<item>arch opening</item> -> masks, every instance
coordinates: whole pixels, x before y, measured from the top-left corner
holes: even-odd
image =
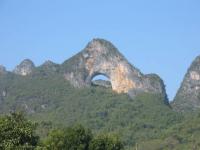
[[[112,88],[112,87],[109,77],[105,76],[107,75],[101,74],[97,74],[93,76],[91,82],[92,86],[99,86],[108,88]]]

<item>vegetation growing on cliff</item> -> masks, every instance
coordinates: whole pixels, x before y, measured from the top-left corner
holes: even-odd
[[[95,136],[104,133],[117,134],[125,145],[125,149],[131,149],[135,148],[152,150],[165,149],[185,150],[199,148],[200,135],[199,131],[200,127],[200,112],[195,112],[195,114],[190,114],[186,115],[175,112],[168,105],[164,104],[162,96],[142,93],[134,99],[129,98],[126,94],[115,94],[111,89],[107,89],[100,87],[94,87],[83,89],[76,89],[63,79],[56,75],[48,76],[31,76],[23,77],[10,74],[5,76],[0,76],[1,91],[0,108],[1,114],[9,113],[11,111],[24,111],[27,115],[28,119],[38,123],[38,127],[36,133],[40,136],[41,140],[46,139],[50,131],[57,128],[60,129],[72,126],[76,124],[81,124],[85,127],[91,129]]]

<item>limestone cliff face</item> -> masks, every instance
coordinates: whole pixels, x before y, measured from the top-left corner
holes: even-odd
[[[165,86],[161,78],[157,75],[153,74],[145,75],[138,70],[138,69],[131,65],[112,43],[102,39],[95,39],[88,43],[88,44],[83,50],[60,65],[54,63],[50,61],[47,61],[39,67],[35,67],[34,63],[30,60],[26,59],[19,64],[14,70],[13,73],[18,75],[25,76],[32,75],[29,77],[38,77],[36,76],[46,77],[57,76],[61,78],[63,77],[71,83],[75,87],[80,88],[89,87],[92,85],[99,86],[103,86],[107,88],[112,88],[112,90],[118,93],[126,93],[133,97],[140,93],[146,92],[149,93],[162,94],[168,104],[168,100],[166,95]],[[96,81],[92,81],[95,76],[102,75],[106,76],[109,80],[109,82],[100,80]],[[5,67],[0,67],[0,73],[5,71]]]
[[[175,109],[179,111],[192,111],[200,108],[200,56],[198,56],[193,62],[187,72],[182,83],[180,88],[177,93],[177,94],[173,103],[174,109]]]
[[[0,66],[0,76],[2,74],[6,74],[7,72],[5,67],[1,65]]]
[[[117,49],[114,45],[107,41],[102,39],[95,39],[88,43],[85,49],[62,64],[62,67],[64,71],[64,75],[65,79],[69,81],[73,85],[78,88],[82,87],[86,87],[90,86],[94,77],[98,75],[103,75],[109,78],[111,83],[112,88],[115,92],[120,93],[128,93],[133,96],[139,92],[143,92],[160,93],[166,96],[164,82],[156,75],[146,75],[142,74],[139,70],[130,64],[126,59]]]
[[[33,71],[35,67],[34,63],[30,60],[28,59],[26,59],[20,63],[14,70],[13,72],[18,75],[26,76],[31,74]]]

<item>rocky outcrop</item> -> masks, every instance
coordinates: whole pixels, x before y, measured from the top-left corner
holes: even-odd
[[[7,72],[5,67],[1,65],[0,66],[0,76],[2,74],[6,74]]]
[[[18,75],[26,76],[31,74],[35,68],[35,67],[34,63],[30,60],[28,59],[26,59],[23,61],[15,68],[13,72]]]
[[[165,88],[163,81],[156,75],[145,75],[141,73],[138,69],[131,65],[121,53],[117,49],[114,45],[107,41],[102,39],[95,39],[88,43],[85,49],[62,64],[65,79],[69,81],[72,85],[79,88],[91,86],[93,78],[98,75],[104,75],[110,80],[112,88],[115,92],[120,93],[127,93],[132,96],[134,96],[141,92],[147,92],[161,94],[166,97]]]
[[[193,111],[199,109],[200,109],[200,56],[198,56],[193,62],[188,70],[186,74],[179,90],[178,91],[173,103],[172,104],[174,109],[178,111]]]

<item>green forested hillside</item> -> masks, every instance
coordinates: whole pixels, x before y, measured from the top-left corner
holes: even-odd
[[[86,127],[91,129],[96,135],[107,132],[118,135],[125,144],[127,149],[151,150],[172,149],[179,150],[200,149],[200,112],[196,112],[193,114],[181,114],[173,111],[169,105],[164,104],[163,98],[159,95],[154,95],[145,93],[141,94],[134,99],[129,98],[126,94],[117,94],[108,89],[101,87],[94,87],[83,89],[75,89],[70,84],[57,74],[46,75],[42,70],[36,74],[24,77],[18,76],[11,73],[0,76],[0,113],[3,114],[8,113],[11,111],[22,111],[26,113],[28,118],[38,123],[38,132],[42,138],[45,138],[49,129],[65,127],[77,124],[81,124]]]

